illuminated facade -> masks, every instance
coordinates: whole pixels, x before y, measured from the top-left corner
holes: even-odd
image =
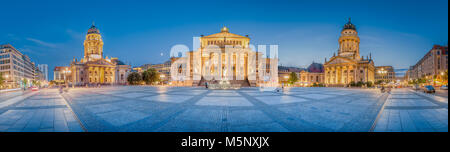
[[[293,71],[297,76],[298,77],[299,77],[299,73],[304,70],[304,69],[296,67],[279,66],[278,67],[278,79],[280,84],[288,84],[289,82],[290,75]]]
[[[84,57],[79,61],[75,59],[71,62],[69,73],[71,77],[71,83],[76,85],[97,84],[125,84],[127,83],[126,79],[131,69],[129,65],[126,65],[117,58],[108,58],[110,57],[103,58],[103,44],[102,38],[98,29],[93,25],[92,25],[87,34],[84,43]]]
[[[279,82],[282,84],[288,84],[289,82],[290,75],[293,71],[297,76],[298,80],[294,84],[294,86],[307,87],[322,84],[320,85],[324,84],[324,79],[325,81],[324,74],[324,69],[323,64],[313,62],[313,63],[309,65],[305,70],[305,68],[287,67],[279,66],[278,71],[279,78]]]
[[[72,79],[69,77],[71,77],[68,72],[69,72],[70,67],[68,67],[56,66],[53,71],[53,77],[54,75],[53,81],[58,84],[62,84],[66,82],[66,81]]]
[[[415,65],[410,67],[406,74],[407,80],[410,81],[420,79],[427,79],[427,83],[437,85],[448,84],[448,80],[445,80],[444,77],[445,73],[448,72],[448,46],[434,45],[433,48],[426,53],[423,58],[420,59]],[[431,79],[435,79],[434,81]]]
[[[374,62],[371,57],[371,55],[365,58],[360,56],[360,48],[359,50],[360,39],[355,25],[353,25],[349,19],[348,23],[344,25],[341,35],[339,39],[339,45],[338,56],[335,55],[328,61],[325,59],[324,69],[325,67],[325,84],[328,86],[346,86],[352,82],[370,82],[374,83],[375,78],[375,69]]]
[[[169,83],[171,77],[170,74],[170,70],[172,63],[173,60],[176,60],[176,58],[171,58],[171,59],[161,64],[146,64],[141,66],[141,72],[152,68],[156,70],[160,75],[160,79],[163,84],[165,84]]]
[[[31,61],[29,57],[18,50],[8,43],[4,45],[0,45],[0,71],[1,75],[4,79],[5,82],[4,87],[9,88],[30,87],[32,80],[35,80],[36,71],[35,70],[35,63]]]
[[[375,75],[375,82],[381,82],[388,83],[392,82],[395,83],[396,81],[395,71],[393,67],[391,66],[376,66]]]
[[[313,62],[306,70],[301,70],[303,71],[299,72],[299,82],[300,86],[313,86],[314,84],[318,85],[319,84],[324,84],[324,67],[322,64]]]
[[[207,82],[214,83],[215,81],[226,80],[233,84],[239,84],[242,86],[256,86],[259,84],[266,82],[274,82],[278,83],[277,71],[278,67],[277,53],[272,53],[269,58],[266,53],[256,52],[250,45],[250,38],[247,36],[243,36],[231,33],[227,27],[223,27],[220,33],[200,37],[200,46],[197,50],[188,52],[187,57],[178,59],[188,63],[184,70],[177,67],[178,65],[172,66],[171,72],[176,71],[179,73],[186,73],[187,80],[179,81],[171,81],[174,83],[184,83],[184,85],[195,86],[203,85]],[[275,76],[268,76],[270,72]]]

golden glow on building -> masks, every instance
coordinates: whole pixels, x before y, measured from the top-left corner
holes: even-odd
[[[117,58],[108,58],[110,57],[103,58],[103,41],[99,31],[95,25],[92,25],[87,34],[84,43],[84,57],[78,62],[75,58],[71,64],[71,75],[72,81],[70,81],[76,85],[95,84],[127,84],[126,78],[131,70],[129,65],[126,65]]]
[[[375,69],[374,62],[371,57],[371,55],[365,58],[360,56],[359,44],[360,42],[356,28],[356,26],[352,24],[350,18],[348,23],[344,25],[341,35],[339,39],[339,45],[338,56],[335,55],[328,61],[325,60],[324,68],[325,66],[325,83],[329,86],[345,86],[353,82],[375,82],[374,74]]]
[[[396,82],[395,71],[393,67],[391,66],[378,66],[376,67],[375,68],[375,82],[383,81],[385,83],[393,82],[394,83]]]
[[[188,80],[180,81],[178,82],[174,81],[171,83],[183,83],[183,85],[194,86],[203,85],[207,82],[226,80],[233,84],[239,84],[242,86],[255,86],[260,83],[262,83],[262,77],[263,73],[275,72],[276,76],[278,61],[276,58],[269,58],[263,57],[263,53],[254,51],[250,47],[250,38],[247,36],[243,36],[231,33],[227,27],[223,27],[220,33],[200,37],[200,44],[198,50],[188,52],[186,58],[182,58],[183,62],[185,59],[189,66],[186,67]],[[259,65],[263,70],[257,71]],[[275,76],[274,80],[278,82],[278,77]],[[170,71],[178,71],[173,69]]]

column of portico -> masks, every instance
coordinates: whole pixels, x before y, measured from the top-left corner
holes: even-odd
[[[338,66],[337,73],[337,84],[340,84],[341,82],[342,76],[342,67],[340,66]],[[339,73],[340,71],[341,73]]]
[[[97,67],[98,81],[98,83],[100,83],[102,78],[102,67]],[[103,70],[103,72],[104,72],[104,71]]]
[[[110,68],[110,83],[113,83],[115,79],[114,74],[115,76],[115,70],[112,68]]]
[[[363,69],[364,71],[363,72],[364,76],[363,81],[366,82],[367,81],[366,76],[367,76],[366,71],[367,71],[365,67]]]
[[[97,76],[96,69],[95,67],[92,67],[92,83],[96,83]]]
[[[105,71],[102,71],[102,67],[98,67],[98,83],[102,83],[102,80],[104,73],[101,73]]]
[[[330,66],[329,70],[330,72],[328,75],[329,80],[328,80],[330,85],[331,83],[332,85],[332,74],[333,70]]]
[[[346,84],[350,83],[349,82],[349,73],[350,71],[349,66],[346,66]]]
[[[87,70],[88,68],[87,73],[87,80],[85,80],[89,83],[91,83],[93,71],[92,67],[88,67]]]
[[[335,75],[334,80],[334,84],[337,84],[338,80],[338,75],[337,68],[339,67],[335,66],[334,69]]]
[[[108,67],[108,81],[105,83],[110,83],[112,79],[111,77],[112,75],[112,71],[110,67]]]
[[[103,83],[104,81],[104,68],[102,67],[98,67],[99,80],[98,81],[99,83]]]
[[[111,81],[109,82],[114,83],[115,77],[115,69],[114,68],[110,68],[111,72],[110,74],[112,75],[110,75]]]
[[[330,84],[330,80],[329,82],[330,78],[330,75],[327,73],[331,71],[330,68],[327,68],[326,72],[325,73],[326,81],[325,79],[326,84]]]
[[[97,83],[98,79],[98,67],[93,67],[93,76],[94,74],[93,82],[96,83]]]
[[[107,83],[108,76],[106,75],[108,75],[107,71],[108,73],[108,68],[106,67],[101,68],[103,69],[103,83]]]
[[[111,68],[107,67],[105,69],[105,78],[104,83],[109,83],[110,79],[111,81],[110,76],[110,69]]]
[[[341,66],[340,69],[341,71],[340,76],[341,74],[340,79],[341,84],[345,83],[344,82],[344,76],[343,78],[344,74],[343,71],[344,73],[344,66]]]

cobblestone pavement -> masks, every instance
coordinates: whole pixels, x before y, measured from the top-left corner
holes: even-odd
[[[394,90],[392,95],[382,94],[377,90],[369,89],[323,88],[296,88],[286,89],[283,93],[269,92],[261,92],[256,88],[243,88],[239,90],[209,90],[202,88],[185,88],[129,86],[119,86],[119,87],[80,89],[72,89],[61,97],[56,90],[43,90],[38,94],[16,104],[0,110],[0,131],[57,131],[56,126],[66,126],[65,131],[84,131],[95,132],[99,131],[126,132],[253,132],[355,132],[382,131],[448,131],[448,99],[434,100],[430,97],[405,90]],[[46,126],[53,119],[53,130]],[[27,126],[40,126],[36,129],[27,129]],[[73,111],[77,117],[72,116]],[[65,105],[66,100],[69,106]],[[26,124],[21,126],[16,124]],[[407,115],[408,119],[404,119]]]

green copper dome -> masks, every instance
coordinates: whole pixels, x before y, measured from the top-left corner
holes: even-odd
[[[356,26],[355,25],[351,23],[351,19],[350,17],[348,23],[345,24],[343,30],[349,29],[356,30]]]
[[[87,35],[88,34],[100,34],[99,30],[96,28],[94,24],[89,28]]]

